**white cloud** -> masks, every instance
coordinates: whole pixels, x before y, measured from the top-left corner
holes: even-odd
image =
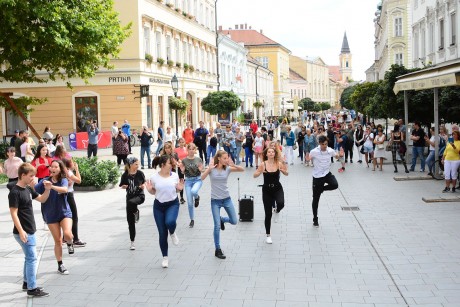
[[[264,34],[292,51],[293,55],[302,56],[319,56],[329,65],[338,65],[339,61],[338,56],[340,52],[344,33],[346,31],[350,48],[353,56],[353,79],[358,80],[365,80],[365,70],[371,66],[374,61],[374,27],[373,20],[378,0],[240,0],[217,0],[218,25],[222,25],[224,29],[234,28],[236,24],[246,24],[256,30],[263,29]]]

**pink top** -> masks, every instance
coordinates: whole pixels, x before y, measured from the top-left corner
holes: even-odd
[[[17,178],[18,176],[18,170],[19,166],[23,163],[22,159],[17,157],[13,157],[12,159],[8,158],[4,163],[4,171],[8,178]]]

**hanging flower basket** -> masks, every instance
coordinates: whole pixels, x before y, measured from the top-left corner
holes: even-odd
[[[176,110],[182,112],[186,111],[189,105],[189,103],[187,100],[174,97],[170,97],[168,103],[170,109],[172,110]]]
[[[259,102],[261,101],[257,101],[253,103],[254,108],[259,108],[263,106],[263,103]]]

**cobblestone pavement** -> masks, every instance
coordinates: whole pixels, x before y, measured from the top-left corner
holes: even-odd
[[[255,180],[251,177],[254,169],[248,168],[245,173],[231,174],[229,181],[233,202],[237,205],[237,177],[241,177],[242,193],[255,196],[255,222],[240,222],[237,226],[228,225],[221,235],[221,246],[227,257],[225,261],[214,257],[212,216],[210,210],[210,186],[207,180],[201,190],[201,203],[196,212],[195,227],[190,230],[187,205],[181,205],[177,230],[180,243],[178,247],[170,245],[170,265],[168,269],[161,268],[161,256],[157,232],[152,213],[153,196],[148,195],[145,204],[140,206],[140,221],[137,225],[136,251],[129,251],[129,238],[125,213],[125,192],[117,188],[100,192],[77,192],[75,196],[79,211],[80,237],[89,244],[70,257],[64,247],[64,262],[71,274],[67,276],[58,275],[53,250],[53,242],[48,231],[44,231],[38,202],[34,202],[38,233],[38,250],[41,256],[37,283],[51,293],[48,298],[28,299],[21,289],[23,256],[11,233],[12,227],[7,202],[7,188],[0,187],[0,197],[4,200],[0,212],[0,306],[7,306],[133,306],[390,306],[460,306],[460,203],[425,204],[421,198],[441,196],[443,182],[431,180],[396,182],[391,165],[384,165],[384,172],[374,171],[358,163],[348,164],[344,174],[337,174],[338,163],[334,163],[332,169],[339,182],[339,190],[324,193],[320,202],[319,214],[320,228],[312,227],[311,200],[311,168],[302,167],[298,159],[290,169],[290,176],[282,178],[286,197],[286,205],[278,223],[272,223],[273,245],[264,244],[264,217],[260,188],[261,178]],[[341,207],[358,206],[360,211],[343,211]],[[101,155],[110,154],[110,149],[100,150]],[[145,170],[147,178],[152,174],[153,170]],[[139,147],[132,150],[138,154]],[[410,173],[415,177],[421,173]],[[79,151],[75,156],[85,154]]]

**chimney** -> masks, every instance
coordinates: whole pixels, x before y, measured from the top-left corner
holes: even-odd
[[[261,28],[260,30],[260,34],[263,34],[263,30]]]
[[[219,31],[222,31],[223,28],[221,24],[219,27]]]
[[[245,29],[247,29],[247,23],[245,23]]]
[[[240,24],[240,29],[243,30],[244,29],[244,25],[242,24]]]
[[[238,25],[235,25],[235,30],[238,30]]]

